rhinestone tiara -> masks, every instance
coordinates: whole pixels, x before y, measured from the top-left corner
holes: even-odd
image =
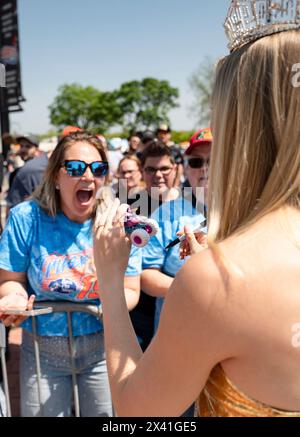
[[[231,51],[259,38],[283,31],[300,28],[300,0],[232,0],[224,25],[229,42],[228,46]]]

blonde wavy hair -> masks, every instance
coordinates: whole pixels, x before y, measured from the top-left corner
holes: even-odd
[[[101,142],[96,136],[86,132],[75,132],[62,138],[58,143],[50,157],[48,165],[41,185],[36,189],[31,198],[36,200],[39,205],[45,212],[51,216],[55,216],[60,210],[60,197],[59,192],[56,188],[56,182],[59,171],[65,159],[65,153],[70,147],[79,142],[86,142],[97,149],[101,157],[102,161],[107,162],[107,156]],[[96,213],[97,203],[95,206],[92,216],[93,219]],[[105,179],[105,184],[108,184],[108,174]]]
[[[214,138],[210,171],[209,214],[209,241],[212,245],[223,240],[231,235],[242,231],[263,216],[286,205],[300,206],[300,88],[293,86],[293,65],[300,62],[300,30],[294,30],[276,34],[262,38],[235,51],[220,61],[217,67],[215,84],[212,101],[213,111],[212,128]]]

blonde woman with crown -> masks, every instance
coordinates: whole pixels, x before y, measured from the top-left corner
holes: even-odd
[[[295,64],[300,63],[300,1],[248,1],[232,1],[225,26],[230,40],[231,53],[218,63],[213,100],[213,155],[211,159],[208,248],[192,256],[176,277],[167,297],[157,334],[146,352],[142,354],[130,323],[123,291],[123,278],[129,252],[121,218],[125,207],[114,204],[95,236],[95,255],[98,272],[103,284],[101,297],[103,304],[107,361],[114,405],[118,416],[179,416],[197,398],[197,414],[204,416],[274,416],[283,417],[300,416],[300,100],[300,89],[295,78]]]

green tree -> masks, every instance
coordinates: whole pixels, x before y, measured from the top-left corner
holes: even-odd
[[[191,115],[195,118],[197,123],[197,127],[205,127],[209,125],[211,120],[211,100],[213,87],[214,83],[215,73],[215,62],[211,58],[207,57],[201,62],[201,64],[199,67],[192,75],[189,80],[189,84],[195,98],[193,103],[190,108]]]
[[[133,81],[124,83],[116,93],[116,101],[122,113],[121,126],[128,131],[132,129],[155,128],[160,122],[164,121],[169,122],[168,116],[168,112],[172,109],[178,106],[177,101],[179,94],[178,89],[170,86],[169,82],[165,80],[159,80],[152,78],[146,78],[141,81]]]
[[[178,89],[171,87],[168,81],[162,81],[151,78],[146,78],[141,81],[134,81],[125,83],[117,90],[110,92],[102,92],[90,86],[84,88],[78,84],[63,85],[59,88],[58,93],[53,102],[49,107],[51,124],[60,129],[67,125],[74,125],[95,132],[106,133],[109,128],[119,125],[128,132],[132,129],[139,129],[155,127],[162,121],[169,122],[168,113],[171,109],[178,106],[176,101],[179,94]]]
[[[74,125],[91,131],[104,133],[110,126],[116,124],[122,114],[116,104],[116,99],[114,93],[102,92],[91,86],[83,87],[78,84],[73,84],[69,85],[65,84],[59,88],[58,93],[53,102],[49,107],[51,123],[59,129],[67,125]]]

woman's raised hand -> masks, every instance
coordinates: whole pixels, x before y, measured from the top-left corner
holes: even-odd
[[[108,209],[97,218],[94,230],[94,259],[101,288],[101,283],[105,283],[116,280],[124,279],[124,275],[127,267],[131,246],[130,240],[126,235],[124,227],[124,218],[128,209],[128,205],[124,204],[120,205],[119,199],[115,199]]]
[[[184,259],[188,256],[198,253],[204,250],[208,247],[207,242],[207,235],[202,232],[198,232],[194,234],[192,230],[187,226],[185,226],[183,231],[178,232],[177,234],[179,237],[185,234],[186,238],[181,242],[180,247],[180,259]]]

